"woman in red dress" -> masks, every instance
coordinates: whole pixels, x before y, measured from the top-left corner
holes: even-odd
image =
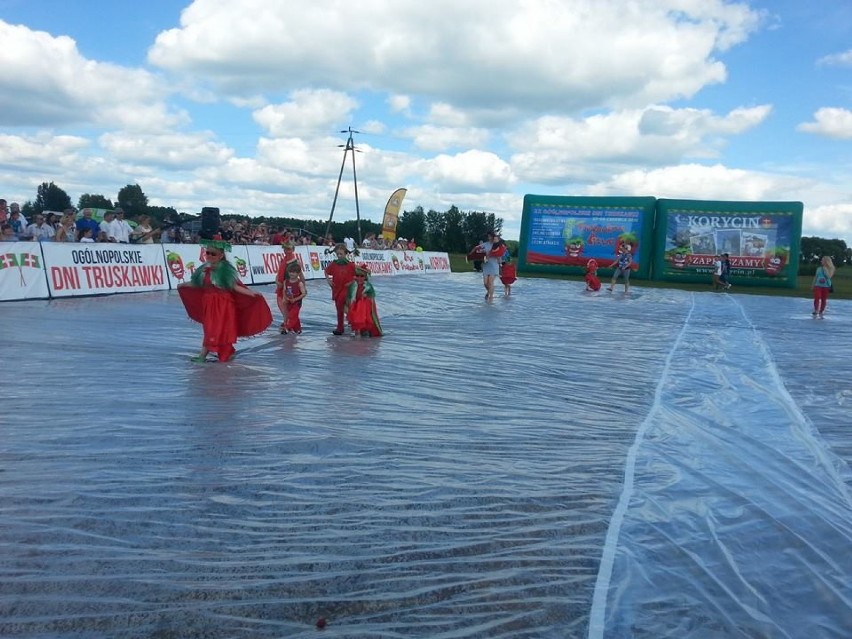
[[[241,283],[234,267],[225,257],[225,251],[230,249],[230,245],[220,240],[201,241],[205,246],[206,262],[192,274],[191,282],[178,285],[179,294],[190,318],[201,323],[203,327],[203,337],[202,346],[198,356],[191,358],[197,362],[204,362],[210,351],[217,353],[219,361],[228,362],[235,354],[234,344],[238,337],[246,337],[263,332],[272,322],[272,314],[262,294],[253,292]]]

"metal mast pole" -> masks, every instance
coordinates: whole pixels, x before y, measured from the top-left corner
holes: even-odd
[[[359,132],[350,128],[346,130],[341,131],[341,133],[349,133],[346,145],[338,145],[344,148],[344,154],[339,175],[328,222],[326,227],[325,236],[329,235],[334,212],[339,193],[340,186],[347,156],[350,150],[352,151],[353,165],[353,175],[355,192],[356,208],[356,213],[358,224],[358,243],[361,244],[360,214],[357,187],[357,177],[355,167],[355,154],[356,150],[354,145],[353,134]]]

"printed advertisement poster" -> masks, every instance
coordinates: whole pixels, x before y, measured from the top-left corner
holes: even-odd
[[[716,256],[728,255],[731,267],[731,277],[734,282],[786,285],[791,282],[795,286],[801,230],[802,204],[794,202],[714,202],[660,200],[658,224],[659,252],[655,272],[660,279],[710,280]]]
[[[167,267],[168,282],[172,289],[176,289],[178,284],[189,282],[194,271],[206,261],[206,257],[204,253],[205,247],[197,244],[161,244],[162,251]],[[252,284],[252,276],[249,272],[246,245],[234,245],[231,252],[227,252],[227,258],[236,268],[241,281],[246,284]]]
[[[165,290],[170,287],[163,262],[163,252],[159,245],[87,244],[43,242],[42,249],[44,260],[47,265],[48,284],[51,297]]]
[[[45,299],[49,294],[40,242],[2,242],[0,246],[0,300]]]
[[[650,254],[654,207],[654,198],[629,198],[537,196],[525,196],[521,237],[520,266],[522,270],[531,267],[575,267],[568,272],[582,272],[589,260],[594,259],[600,267],[609,267],[617,258],[618,249],[625,244],[630,245],[634,270],[647,273]]]

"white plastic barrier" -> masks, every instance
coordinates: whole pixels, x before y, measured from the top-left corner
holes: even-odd
[[[206,258],[204,253],[205,247],[197,244],[163,244],[161,245],[148,245],[162,247],[161,260],[164,259],[167,267],[168,280],[170,288],[175,289],[181,283],[188,282],[196,268],[205,262]],[[247,247],[243,245],[234,245],[228,258],[235,266],[242,281],[246,283],[252,282],[249,272]]]
[[[205,260],[204,247],[197,244],[105,244],[13,242],[0,244],[0,301],[49,298],[173,289],[190,279],[193,272]],[[451,272],[447,253],[419,251],[385,251],[361,249],[360,254],[350,258],[357,263],[366,263],[376,276]],[[273,282],[284,256],[283,248],[275,246],[234,245],[229,257],[245,284],[265,284]],[[306,279],[323,279],[325,267],[335,259],[334,254],[319,246],[297,246],[295,252]]]
[[[36,242],[2,242],[0,246],[0,300],[44,299],[50,297],[44,270],[44,262],[40,244]]]

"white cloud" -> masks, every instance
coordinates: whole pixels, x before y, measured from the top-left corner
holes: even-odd
[[[119,126],[136,129],[155,129],[186,122],[186,113],[169,110],[162,99],[169,91],[156,76],[146,71],[86,59],[79,52],[74,40],[65,36],[54,37],[48,33],[10,24],[0,20],[0,102],[0,124],[8,126],[51,126],[82,123],[105,127]]]
[[[238,4],[209,0],[195,0],[181,15],[181,27],[161,32],[149,52],[149,61],[162,68],[204,79],[225,94],[268,92],[323,85],[339,91],[367,90],[387,92],[395,96],[422,95],[458,107],[512,107],[520,110],[546,108],[566,112],[605,105],[632,106],[693,95],[703,87],[725,80],[726,70],[712,55],[742,41],[760,24],[760,15],[743,4],[712,0],[660,0],[654,3],[637,3],[626,0],[513,0],[496,3],[486,0],[431,0],[397,0],[390,12],[385,0],[366,0],[356,3],[309,0],[293,0],[285,4],[258,0],[244,0]]]
[[[742,133],[762,123],[772,110],[768,105],[736,109],[721,117],[707,110],[679,109],[657,105],[640,110],[619,111],[577,119],[567,117],[543,116],[519,128],[507,136],[507,140],[517,151],[512,160],[513,167],[520,178],[532,181],[554,182],[575,180],[586,181],[598,171],[609,173],[620,165],[664,165],[678,162],[685,158],[705,158],[718,156],[726,137]]]
[[[401,113],[408,116],[411,116],[411,100],[410,96],[400,95],[391,95],[387,100],[388,105],[392,113]]]
[[[844,237],[848,238],[852,237],[852,201],[843,203],[837,203],[805,209],[803,224],[803,235],[829,238]],[[848,246],[852,244],[847,242]]]
[[[488,130],[475,128],[462,128],[440,127],[427,125],[412,127],[399,132],[402,136],[411,138],[418,149],[429,151],[441,151],[453,148],[471,148],[483,147],[489,139]]]
[[[326,131],[340,122],[349,120],[351,112],[358,106],[357,101],[342,92],[321,89],[319,90],[299,90],[292,92],[290,102],[276,105],[268,105],[253,113],[254,120],[275,137],[290,137],[306,134],[313,134]]]
[[[650,170],[638,170],[628,171],[594,185],[587,190],[590,195],[642,195],[676,199],[747,200],[799,200],[795,196],[810,182],[778,174],[769,174],[730,168],[720,165],[707,166],[695,164],[686,164]]]
[[[843,52],[822,57],[816,62],[820,66],[831,66],[852,67],[852,48]]]
[[[429,160],[421,160],[422,173],[441,190],[455,192],[505,191],[513,184],[515,180],[510,166],[494,153],[475,150],[471,150],[453,156],[441,154]]]
[[[128,133],[106,133],[99,138],[100,145],[116,159],[173,170],[178,169],[184,170],[212,164],[221,164],[233,156],[233,151],[214,139],[212,132],[188,134],[135,135]]]
[[[814,115],[814,122],[804,123],[797,126],[797,130],[837,139],[852,139],[852,111],[841,108],[837,108],[825,107],[818,110]]]

